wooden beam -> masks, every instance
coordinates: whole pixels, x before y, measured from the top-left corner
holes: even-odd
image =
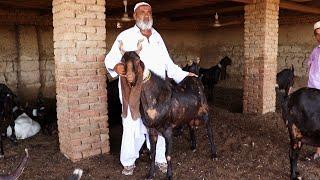
[[[283,9],[291,10],[305,13],[318,14],[320,14],[320,8],[314,7],[312,7],[304,5],[298,3],[285,1],[281,1],[280,4],[280,8]]]
[[[234,2],[238,2],[247,4],[251,4],[256,2],[256,0],[228,0]]]
[[[242,6],[237,6],[235,7],[217,8],[211,8],[206,10],[200,11],[186,12],[182,14],[176,14],[168,16],[172,21],[176,21],[190,19],[194,19],[199,18],[199,19],[211,17],[212,18],[214,18],[215,13],[218,13],[219,15],[224,14],[229,14],[240,13],[244,11],[244,7]]]

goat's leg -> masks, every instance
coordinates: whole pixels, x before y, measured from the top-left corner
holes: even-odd
[[[149,136],[150,143],[151,149],[150,148],[151,154],[151,164],[148,175],[147,174],[147,179],[150,180],[152,180],[155,174],[155,161],[156,149],[156,145],[158,136],[156,135],[152,135],[152,133],[150,133]]]
[[[189,125],[190,140],[191,144],[191,149],[194,153],[196,150],[196,140],[195,131],[194,127],[193,127]]]
[[[301,147],[301,142],[299,141],[300,142],[293,143],[290,148],[289,154],[290,162],[290,167],[291,175],[290,179],[293,180],[295,180],[300,179],[299,174],[299,172],[297,170],[297,163]]]
[[[168,180],[172,180],[173,178],[172,161],[171,162],[172,146],[172,127],[167,128],[163,134],[164,138],[165,138],[166,146],[166,152],[165,152],[167,163],[168,167],[167,165],[167,178]]]
[[[15,125],[15,122],[14,121],[10,124],[11,130],[12,128],[12,133],[10,137],[9,137],[12,142],[16,145],[17,141],[17,139],[15,133],[15,127],[14,129]]]
[[[216,147],[215,146],[213,138],[213,134],[211,125],[211,121],[209,117],[209,115],[204,115],[204,119],[206,126],[207,130],[207,134],[209,139],[211,150],[211,157],[213,160],[217,159]]]
[[[4,158],[4,154],[3,145],[3,140],[2,142],[3,139],[1,134],[0,137],[0,158]]]

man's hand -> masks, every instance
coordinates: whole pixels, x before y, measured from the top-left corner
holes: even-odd
[[[192,76],[197,77],[199,76],[191,72],[189,72],[188,76]]]
[[[125,68],[123,63],[119,63],[117,64],[116,64],[113,70],[120,76],[125,76],[126,72],[125,73]]]

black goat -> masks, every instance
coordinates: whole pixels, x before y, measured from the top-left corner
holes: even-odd
[[[300,150],[303,144],[319,147],[320,145],[320,90],[312,88],[301,88],[287,96],[283,95],[281,100],[282,104],[282,116],[284,121],[287,126],[290,138],[290,149],[289,153],[290,161],[290,167],[291,179],[298,179],[299,174],[297,171],[297,163]]]
[[[3,158],[4,156],[3,143],[3,139],[6,135],[7,130],[8,126],[11,126],[12,130],[12,134],[10,137],[10,139],[14,142],[18,141],[16,139],[14,128],[14,120],[15,120],[13,111],[16,111],[16,106],[14,102],[13,97],[11,94],[7,94],[1,101],[0,103],[2,107],[1,108],[3,109],[0,109],[1,113],[0,120],[0,134],[1,132],[0,139],[0,144],[1,148],[0,153],[0,158]]]
[[[141,111],[141,117],[143,122],[147,128],[149,133],[151,148],[151,166],[147,178],[151,180],[154,176],[155,166],[155,151],[158,134],[160,134],[165,138],[166,146],[166,157],[168,165],[167,172],[167,178],[171,180],[173,175],[172,168],[171,154],[172,152],[172,129],[176,126],[180,126],[184,124],[189,124],[192,146],[194,150],[196,147],[196,141],[194,129],[197,126],[202,122],[206,124],[208,136],[210,142],[211,158],[214,159],[217,157],[216,150],[213,140],[211,121],[209,117],[209,110],[202,83],[197,77],[187,77],[181,82],[175,86],[172,86],[168,81],[164,80],[151,71],[145,68],[144,64],[140,59],[137,53],[133,51],[127,52],[122,51],[123,53],[122,62],[127,75],[131,75],[135,78],[131,82],[124,77],[120,77],[121,85],[124,98],[124,107],[130,106],[133,118],[138,117]]]
[[[287,96],[288,96],[292,87],[293,87],[294,83],[294,79],[295,75],[294,74],[294,69],[293,64],[290,70],[289,68],[285,69],[284,69],[278,73],[277,74],[276,78],[277,86],[279,89],[280,90],[285,90],[286,97]]]
[[[216,65],[207,69],[205,68],[200,68],[199,72],[202,76],[201,80],[203,84],[204,85],[208,100],[211,100],[213,97],[213,93],[214,85],[217,84],[220,78],[220,75],[223,69],[226,70],[227,65],[231,65],[232,61],[229,57],[225,56],[224,58],[220,60],[220,62]]]
[[[0,175],[0,180],[17,180],[21,174],[22,174],[24,169],[26,166],[27,162],[29,158],[29,154],[27,149],[25,149],[25,152],[26,154],[23,159],[18,166],[13,172],[8,175]]]
[[[56,122],[56,118],[51,116],[54,114],[56,114],[55,108],[50,108],[48,104],[49,99],[48,98],[44,98],[42,93],[39,93],[37,98],[36,102],[27,103],[25,109],[26,113],[31,119],[35,120],[40,124],[41,130],[44,135],[52,135],[55,131],[57,127]],[[50,113],[50,117],[49,115]]]

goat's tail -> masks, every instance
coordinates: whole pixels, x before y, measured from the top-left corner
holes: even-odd
[[[14,171],[14,172],[8,175],[0,175],[0,180],[14,180],[18,179],[21,174],[22,174],[24,169],[26,166],[27,162],[29,158],[29,156],[28,149],[25,149],[25,152],[26,154],[22,161],[21,161],[19,165]]]
[[[72,175],[68,177],[68,180],[80,180],[82,176],[83,172],[83,170],[82,169],[78,169],[78,168],[74,170]]]

